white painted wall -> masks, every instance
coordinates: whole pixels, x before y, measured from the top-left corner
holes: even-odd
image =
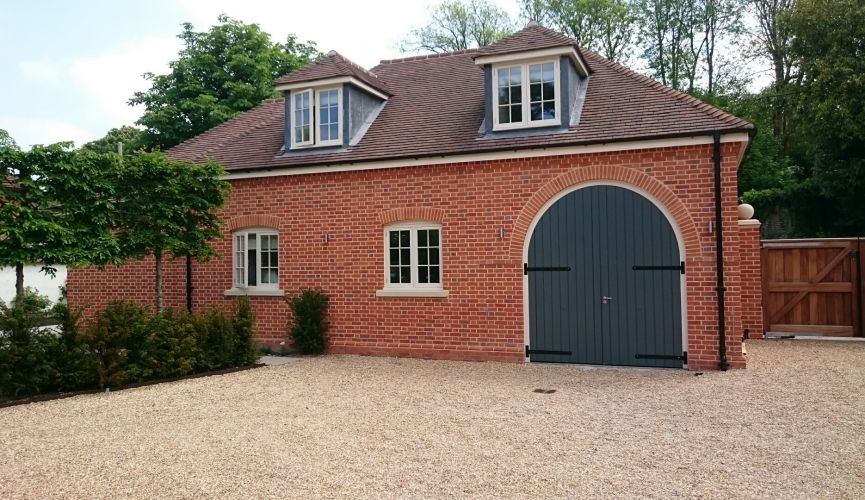
[[[42,295],[47,296],[53,303],[58,301],[60,297],[60,292],[59,287],[66,284],[67,270],[65,266],[57,266],[56,278],[52,278],[48,275],[41,272],[41,266],[27,265],[25,269],[24,283],[26,287],[30,287],[36,290]],[[11,267],[6,268],[0,268],[0,299],[9,304],[15,295],[15,269]]]

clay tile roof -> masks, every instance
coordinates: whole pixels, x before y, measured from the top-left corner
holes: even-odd
[[[547,28],[535,23],[530,23],[527,27],[502,40],[480,49],[477,53],[475,57],[481,56],[498,55],[531,51],[550,48],[571,46],[578,49],[576,42],[568,36]]]
[[[275,85],[306,82],[310,82],[344,76],[354,77],[372,87],[388,95],[392,95],[386,84],[375,75],[357,64],[351,61],[335,51],[331,51],[316,61],[292,73],[282,76],[275,81]]]
[[[273,99],[169,150],[176,159],[196,161],[212,158],[230,171],[330,165],[380,160],[566,146],[701,135],[717,132],[751,132],[753,127],[750,123],[608,60],[589,50],[582,50],[581,55],[592,68],[579,122],[564,132],[501,137],[483,136],[479,132],[484,119],[484,71],[473,60],[480,50],[384,61],[369,72],[390,89],[391,96],[358,144],[342,149],[323,148],[318,154],[283,155],[284,99]],[[541,30],[531,29],[520,32],[537,33]]]

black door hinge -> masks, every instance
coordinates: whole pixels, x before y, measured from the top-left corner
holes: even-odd
[[[528,345],[525,348],[525,356],[528,357],[532,354],[560,355],[571,355],[572,351],[543,350],[534,350],[530,349]]]
[[[546,267],[542,266],[537,266],[531,267],[526,263],[524,263],[524,275],[527,275],[529,272],[560,271],[566,272],[571,270],[571,266],[550,266]]]
[[[635,354],[635,359],[643,359],[666,360],[681,360],[685,364],[687,364],[687,351],[683,351],[682,355],[674,355],[652,354]]]
[[[632,266],[632,270],[639,271],[669,270],[675,270],[680,271],[681,274],[685,275],[685,262],[681,261],[680,265],[676,266],[663,266],[641,265],[636,265]]]

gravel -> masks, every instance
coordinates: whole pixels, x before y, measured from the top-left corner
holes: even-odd
[[[749,370],[700,375],[676,370],[593,368],[559,365],[448,362],[330,355],[237,373],[0,409],[0,498],[85,497],[175,498],[182,497],[383,497],[687,496],[692,497],[863,497],[865,493],[865,343],[766,341],[748,343]],[[554,389],[555,393],[537,393],[534,389]]]

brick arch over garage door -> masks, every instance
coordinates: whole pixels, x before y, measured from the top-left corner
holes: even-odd
[[[685,260],[698,257],[700,253],[699,235],[695,224],[688,210],[680,199],[666,186],[658,180],[638,170],[617,166],[595,166],[571,170],[553,179],[540,188],[529,200],[523,208],[514,223],[514,229],[510,242],[510,254],[512,258],[522,262],[524,249],[528,231],[534,219],[548,202],[559,193],[575,186],[590,182],[602,183],[606,181],[612,181],[633,186],[646,193],[662,204],[675,221],[681,234],[686,255]]]

